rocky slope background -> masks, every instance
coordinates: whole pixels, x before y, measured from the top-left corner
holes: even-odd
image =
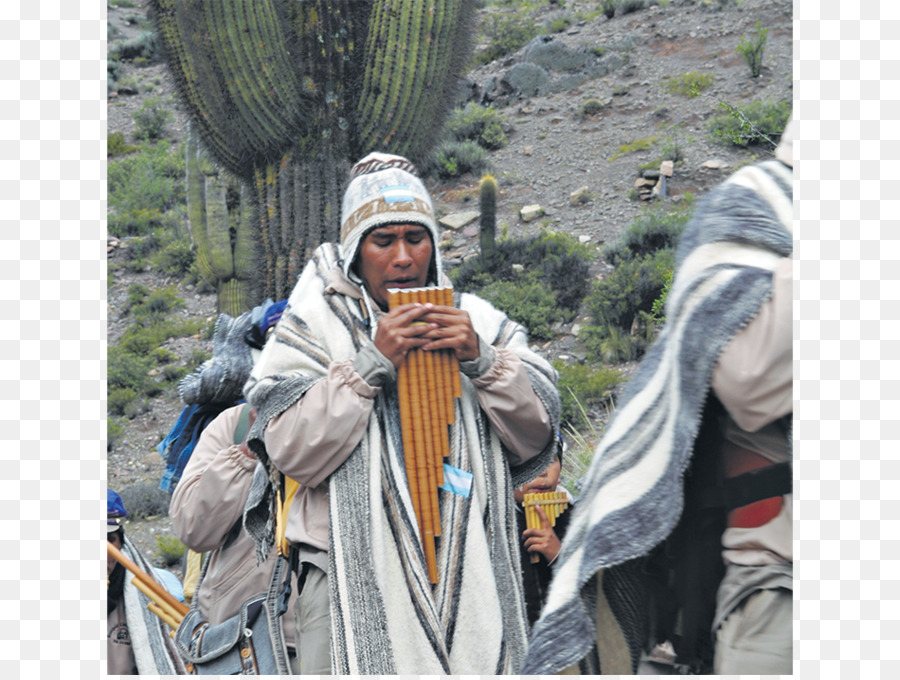
[[[478,50],[485,50],[509,16],[525,17],[540,33],[523,48],[471,69],[460,84],[459,106],[468,101],[495,107],[505,117],[508,145],[489,154],[490,171],[498,180],[497,225],[512,239],[548,230],[565,232],[599,251],[652,205],[673,208],[705,193],[737,168],[772,153],[766,145],[743,148],[723,143],[708,132],[709,120],[724,113],[723,103],[739,108],[755,100],[792,101],[792,6],[790,0],[672,0],[624,13],[622,0],[612,19],[601,13],[602,1],[506,2],[484,2],[479,12]],[[127,499],[140,499],[143,515],[129,522],[127,531],[150,558],[158,554],[158,538],[172,533],[166,511],[168,496],[155,490],[165,465],[156,449],[183,409],[171,380],[124,417],[115,417],[116,429],[108,448],[108,484]],[[119,344],[131,321],[134,284],[153,292],[173,285],[184,305],[173,309],[172,319],[194,324],[197,331],[168,338],[160,345],[172,355],[172,370],[190,371],[212,350],[209,329],[217,314],[215,293],[197,281],[166,274],[151,264],[130,267],[137,244],[127,237],[109,237],[108,317],[110,349]],[[161,136],[175,146],[183,139],[188,120],[179,105],[165,65],[157,60],[122,58],[122,46],[136,41],[153,29],[142,3],[119,0],[108,5],[108,50],[117,55],[115,81],[108,98],[108,134],[120,133],[127,144],[140,144],[141,129],[135,118],[151,99],[172,113]],[[438,215],[445,222],[444,260],[451,268],[478,252],[478,176],[428,181]],[[677,159],[666,181],[665,194],[645,201],[638,196],[639,167],[673,151]],[[577,335],[584,313],[558,327],[554,339],[537,347],[549,359],[584,360]],[[768,29],[760,76],[753,78],[737,47],[741,40],[754,37],[757,26]],[[590,277],[604,277],[611,269],[599,256],[591,266]],[[677,85],[696,81],[703,86],[679,92]],[[534,220],[525,211],[539,205]]]

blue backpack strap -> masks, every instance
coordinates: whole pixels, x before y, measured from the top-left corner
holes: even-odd
[[[243,406],[234,434],[234,444],[237,445],[243,442],[249,429],[249,425],[250,405],[246,403]]]

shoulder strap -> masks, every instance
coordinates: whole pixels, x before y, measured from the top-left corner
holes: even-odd
[[[250,404],[245,403],[240,414],[239,419],[234,432],[234,444],[236,445],[242,443],[249,429]]]

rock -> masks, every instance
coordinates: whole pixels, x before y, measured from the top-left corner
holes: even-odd
[[[463,235],[467,238],[471,238],[477,236],[480,230],[478,225],[468,225],[463,230]]]
[[[515,263],[511,265],[511,267],[514,271],[518,273],[522,273],[524,270],[524,265],[517,263]]]
[[[664,176],[669,177],[673,176],[674,166],[674,162],[671,160],[666,160],[661,163],[659,172]]]
[[[592,239],[592,237],[588,235],[579,235],[578,239],[580,243],[589,243]]]
[[[667,178],[666,175],[661,175],[660,179],[654,187],[652,191],[652,195],[656,197],[666,197],[666,182]]]
[[[701,167],[711,169],[719,169],[728,167],[728,163],[718,158],[713,158],[715,159],[710,159],[701,164]]]
[[[659,178],[660,174],[660,170],[648,170],[650,169],[642,171],[642,177],[649,180],[655,180]]]
[[[525,146],[523,150],[523,155],[527,156],[531,156],[533,153],[533,148],[530,146]]]
[[[464,212],[456,213],[444,216],[439,220],[439,224],[449,229],[458,230],[478,218],[480,213],[477,211],[468,211]]]
[[[531,221],[539,217],[543,214],[543,210],[539,204],[531,204],[523,207],[520,211],[520,217],[525,222]]]
[[[588,186],[582,186],[582,187],[571,193],[569,199],[570,205],[576,205],[590,201],[591,198]]]

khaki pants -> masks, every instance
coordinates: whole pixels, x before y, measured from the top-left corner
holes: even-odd
[[[331,623],[330,618],[328,578],[326,572],[313,564],[303,561],[299,567],[306,570],[305,582],[296,600],[294,608],[297,654],[302,675],[331,675],[330,636]]]
[[[773,674],[792,675],[792,592],[784,588],[758,590],[744,600],[725,620],[716,632],[716,642],[713,672],[720,675]]]

